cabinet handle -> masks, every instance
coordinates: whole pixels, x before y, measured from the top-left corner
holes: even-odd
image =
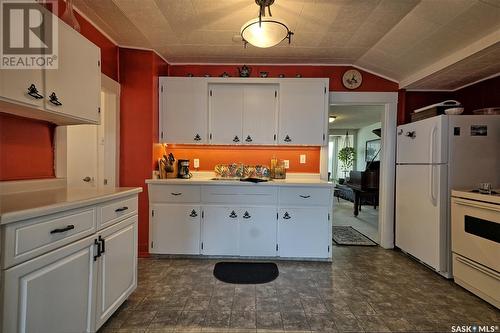
[[[412,138],[410,139],[414,139],[416,136],[416,132],[414,131],[410,131],[405,134],[406,136]]]
[[[42,99],[43,97],[39,92],[35,85],[33,84],[32,83],[28,89],[28,95],[36,99]]]
[[[67,225],[66,227],[62,228],[55,229],[50,231],[50,234],[62,233],[75,229],[75,226],[73,225]]]
[[[97,253],[98,254],[94,255],[93,260],[96,261],[101,255],[101,251],[99,242],[96,238],[94,241],[94,244],[97,248]]]
[[[233,142],[240,142],[240,140],[238,136],[235,136],[233,140]]]
[[[85,181],[83,182],[91,182],[92,178],[89,176],[87,176],[81,180]]]
[[[230,213],[229,217],[232,218],[237,218],[237,215],[234,210]]]
[[[100,255],[104,253],[105,253],[105,239],[104,239],[100,236],[99,235],[98,240],[100,243],[100,249],[99,253]]]
[[[125,206],[115,209],[115,212],[122,212],[128,210],[128,207],[126,206]]]
[[[286,137],[284,139],[285,142],[290,142],[293,140],[288,136],[290,135],[286,135]]]
[[[245,140],[247,142],[252,142],[253,141],[250,135],[248,135]]]
[[[193,209],[190,214],[190,217],[197,217],[198,216],[195,210]]]
[[[49,97],[49,102],[56,106],[62,106],[62,104],[58,99],[57,95],[53,92],[52,93]]]
[[[291,217],[288,212],[285,212],[284,217],[283,215],[283,219],[290,219]]]
[[[172,192],[171,195],[178,196],[183,194],[180,192]]]
[[[194,141],[201,141],[201,138],[199,134],[196,134],[194,138]]]
[[[244,215],[243,216],[244,219],[248,219],[252,217],[251,216],[248,212],[249,211],[245,211]]]
[[[302,198],[309,198],[312,196],[308,195],[298,195]]]

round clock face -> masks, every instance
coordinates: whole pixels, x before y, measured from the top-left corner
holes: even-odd
[[[344,86],[348,89],[355,89],[359,87],[361,85],[362,81],[362,75],[358,70],[352,69],[347,71],[343,74],[342,81]]]

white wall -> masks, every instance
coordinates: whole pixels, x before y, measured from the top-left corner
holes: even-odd
[[[357,140],[356,138],[357,146],[356,151],[357,155],[356,162],[356,170],[361,171],[365,170],[366,164],[365,158],[366,142],[367,141],[375,139],[379,139],[379,137],[372,132],[372,130],[381,128],[381,122],[378,122],[359,129],[357,132]]]

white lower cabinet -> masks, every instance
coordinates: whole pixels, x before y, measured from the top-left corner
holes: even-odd
[[[250,207],[240,209],[239,238],[239,254],[242,256],[276,256],[276,214],[277,212],[275,207]]]
[[[123,221],[100,232],[98,240],[101,246],[101,257],[96,262],[98,263],[97,274],[96,320],[96,330],[100,327],[128,297],[135,289],[137,285],[137,248],[138,243],[137,222],[137,216],[133,216]]]
[[[324,207],[306,208],[279,208],[279,215],[278,231],[279,239],[279,257],[316,258],[325,258],[330,257],[331,239],[330,234],[331,234],[328,208]]]
[[[91,236],[4,271],[4,279],[3,283],[4,297],[2,333],[26,332],[91,332],[93,325],[93,311],[95,271],[94,256],[94,237]]]
[[[150,242],[150,253],[160,254],[164,253],[173,254],[200,254],[200,232],[201,210],[199,205],[187,204],[152,204],[151,209]]]
[[[234,256],[239,255],[239,223],[237,210],[231,207],[217,206],[206,206],[204,209],[203,232],[202,237],[202,253],[206,255],[227,255]]]

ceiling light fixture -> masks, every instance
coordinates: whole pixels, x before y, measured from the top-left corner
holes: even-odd
[[[259,7],[259,16],[245,23],[242,27],[240,32],[245,46],[249,43],[257,47],[266,48],[274,46],[278,44],[287,38],[290,45],[291,41],[291,37],[293,33],[288,27],[284,20],[272,17],[270,7],[274,2],[276,0],[254,0]],[[265,10],[267,6],[269,16],[266,17]]]
[[[336,119],[336,116],[329,116],[329,123],[333,123]]]

